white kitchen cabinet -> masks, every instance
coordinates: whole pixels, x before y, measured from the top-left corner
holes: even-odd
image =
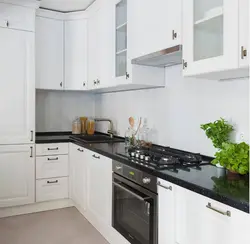
[[[226,0],[228,1],[218,0],[207,1],[205,0],[188,0],[183,2],[183,72],[184,76],[198,76],[210,79],[222,79],[246,76],[248,75],[248,70],[239,70],[239,61],[241,57],[239,38],[239,17],[241,14],[239,11],[239,1],[233,0]],[[246,19],[242,22],[247,21]]]
[[[0,10],[1,8],[0,15],[0,27],[14,29],[18,30],[33,31],[34,33],[35,27],[35,23],[34,18],[35,14],[35,10],[29,7],[18,6],[16,5],[4,3],[0,3]]]
[[[158,243],[161,244],[175,244],[175,186],[171,183],[168,182],[161,179],[158,179],[158,185],[157,189],[158,193],[158,213],[159,211],[158,220]]]
[[[91,89],[95,89],[99,83],[100,81],[100,59],[99,61],[100,55],[99,57],[100,51],[99,52],[100,48],[99,42],[100,44],[100,38],[98,30],[99,14],[100,9],[99,9],[92,12],[88,20],[88,88]]]
[[[69,149],[69,153],[70,175],[70,197],[74,202],[79,210],[83,212],[84,211],[86,210],[86,182],[87,184],[86,178],[87,160],[88,160],[87,156],[86,149],[83,148],[74,144],[70,143]]]
[[[111,226],[112,199],[112,160],[96,153],[89,151],[88,152],[87,175],[87,215],[97,220],[101,223]]]
[[[134,30],[131,38],[132,38],[133,45],[132,58],[136,58],[144,55],[158,51],[181,44],[181,30],[182,8],[182,0],[158,0],[157,3],[150,0],[138,0],[131,2],[132,6],[131,7],[135,13],[133,24],[133,28]]]
[[[20,144],[33,143],[35,130],[35,72],[34,61],[35,57],[34,52],[34,33],[30,32],[16,30],[5,28],[0,28],[0,38],[1,42],[0,49],[0,65],[1,69],[0,76],[1,81],[0,84],[0,109],[1,113],[0,126],[0,144]]]
[[[249,9],[250,5],[249,4],[249,0],[239,0],[239,45],[240,59],[239,64],[240,68],[244,68],[248,66],[249,64]]]
[[[42,89],[63,90],[64,80],[64,24],[63,20],[47,18],[45,17],[37,16],[36,19],[36,89]]]
[[[101,5],[97,1],[96,3],[98,6],[94,10],[90,10],[90,16],[88,22],[88,71],[89,89],[99,89],[114,86],[114,78],[113,74],[114,66],[114,47],[115,43],[114,34],[114,23],[115,23],[113,11],[113,6],[112,1],[108,1]]]
[[[77,20],[69,20],[65,21],[65,49],[64,47],[65,55],[65,66],[64,64],[65,69],[64,74],[65,76],[64,89],[69,90],[87,90],[88,81],[87,72],[87,54],[88,50],[87,45],[87,19],[81,19]]]
[[[34,203],[35,199],[35,168],[34,149],[34,145],[19,145],[17,146],[0,146],[0,207],[8,207]]]
[[[177,198],[183,202],[177,206],[176,212],[181,211],[176,220],[179,230],[176,235],[177,237],[177,243],[182,244],[212,244],[210,243],[217,244],[226,243],[230,244],[241,243],[249,243],[250,239],[248,234],[249,224],[249,215],[243,212],[198,194],[185,189],[177,189],[177,194],[183,194]]]

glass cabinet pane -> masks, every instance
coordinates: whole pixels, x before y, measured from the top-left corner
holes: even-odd
[[[121,0],[116,6],[116,57],[116,77],[124,76],[126,75],[127,65],[127,0]]]
[[[216,57],[223,55],[223,41],[224,37],[223,22],[223,0],[194,0],[194,61],[196,61],[209,58]]]

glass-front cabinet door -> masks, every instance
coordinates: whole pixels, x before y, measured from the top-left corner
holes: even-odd
[[[126,82],[126,81],[129,77],[129,75],[127,71],[128,63],[128,57],[127,32],[128,34],[127,27],[128,27],[127,22],[128,24],[127,17],[127,1],[129,0],[116,0],[115,11],[116,20],[115,21],[115,28],[116,32],[115,37],[116,35],[115,48],[115,77],[118,81],[117,83],[121,84]]]
[[[217,72],[216,71],[233,69],[238,67],[238,46],[239,16],[239,4],[237,0],[185,0],[183,3],[183,71],[185,76]]]

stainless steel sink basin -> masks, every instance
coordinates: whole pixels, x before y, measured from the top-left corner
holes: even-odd
[[[90,143],[110,143],[123,142],[124,140],[125,139],[115,138],[111,138],[110,136],[104,135],[80,135],[82,136],[77,136],[77,139],[83,142]]]

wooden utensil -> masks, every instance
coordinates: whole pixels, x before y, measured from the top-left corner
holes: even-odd
[[[132,129],[133,127],[134,129],[134,122],[135,124],[134,119],[135,118],[131,117],[129,119],[129,123]]]

